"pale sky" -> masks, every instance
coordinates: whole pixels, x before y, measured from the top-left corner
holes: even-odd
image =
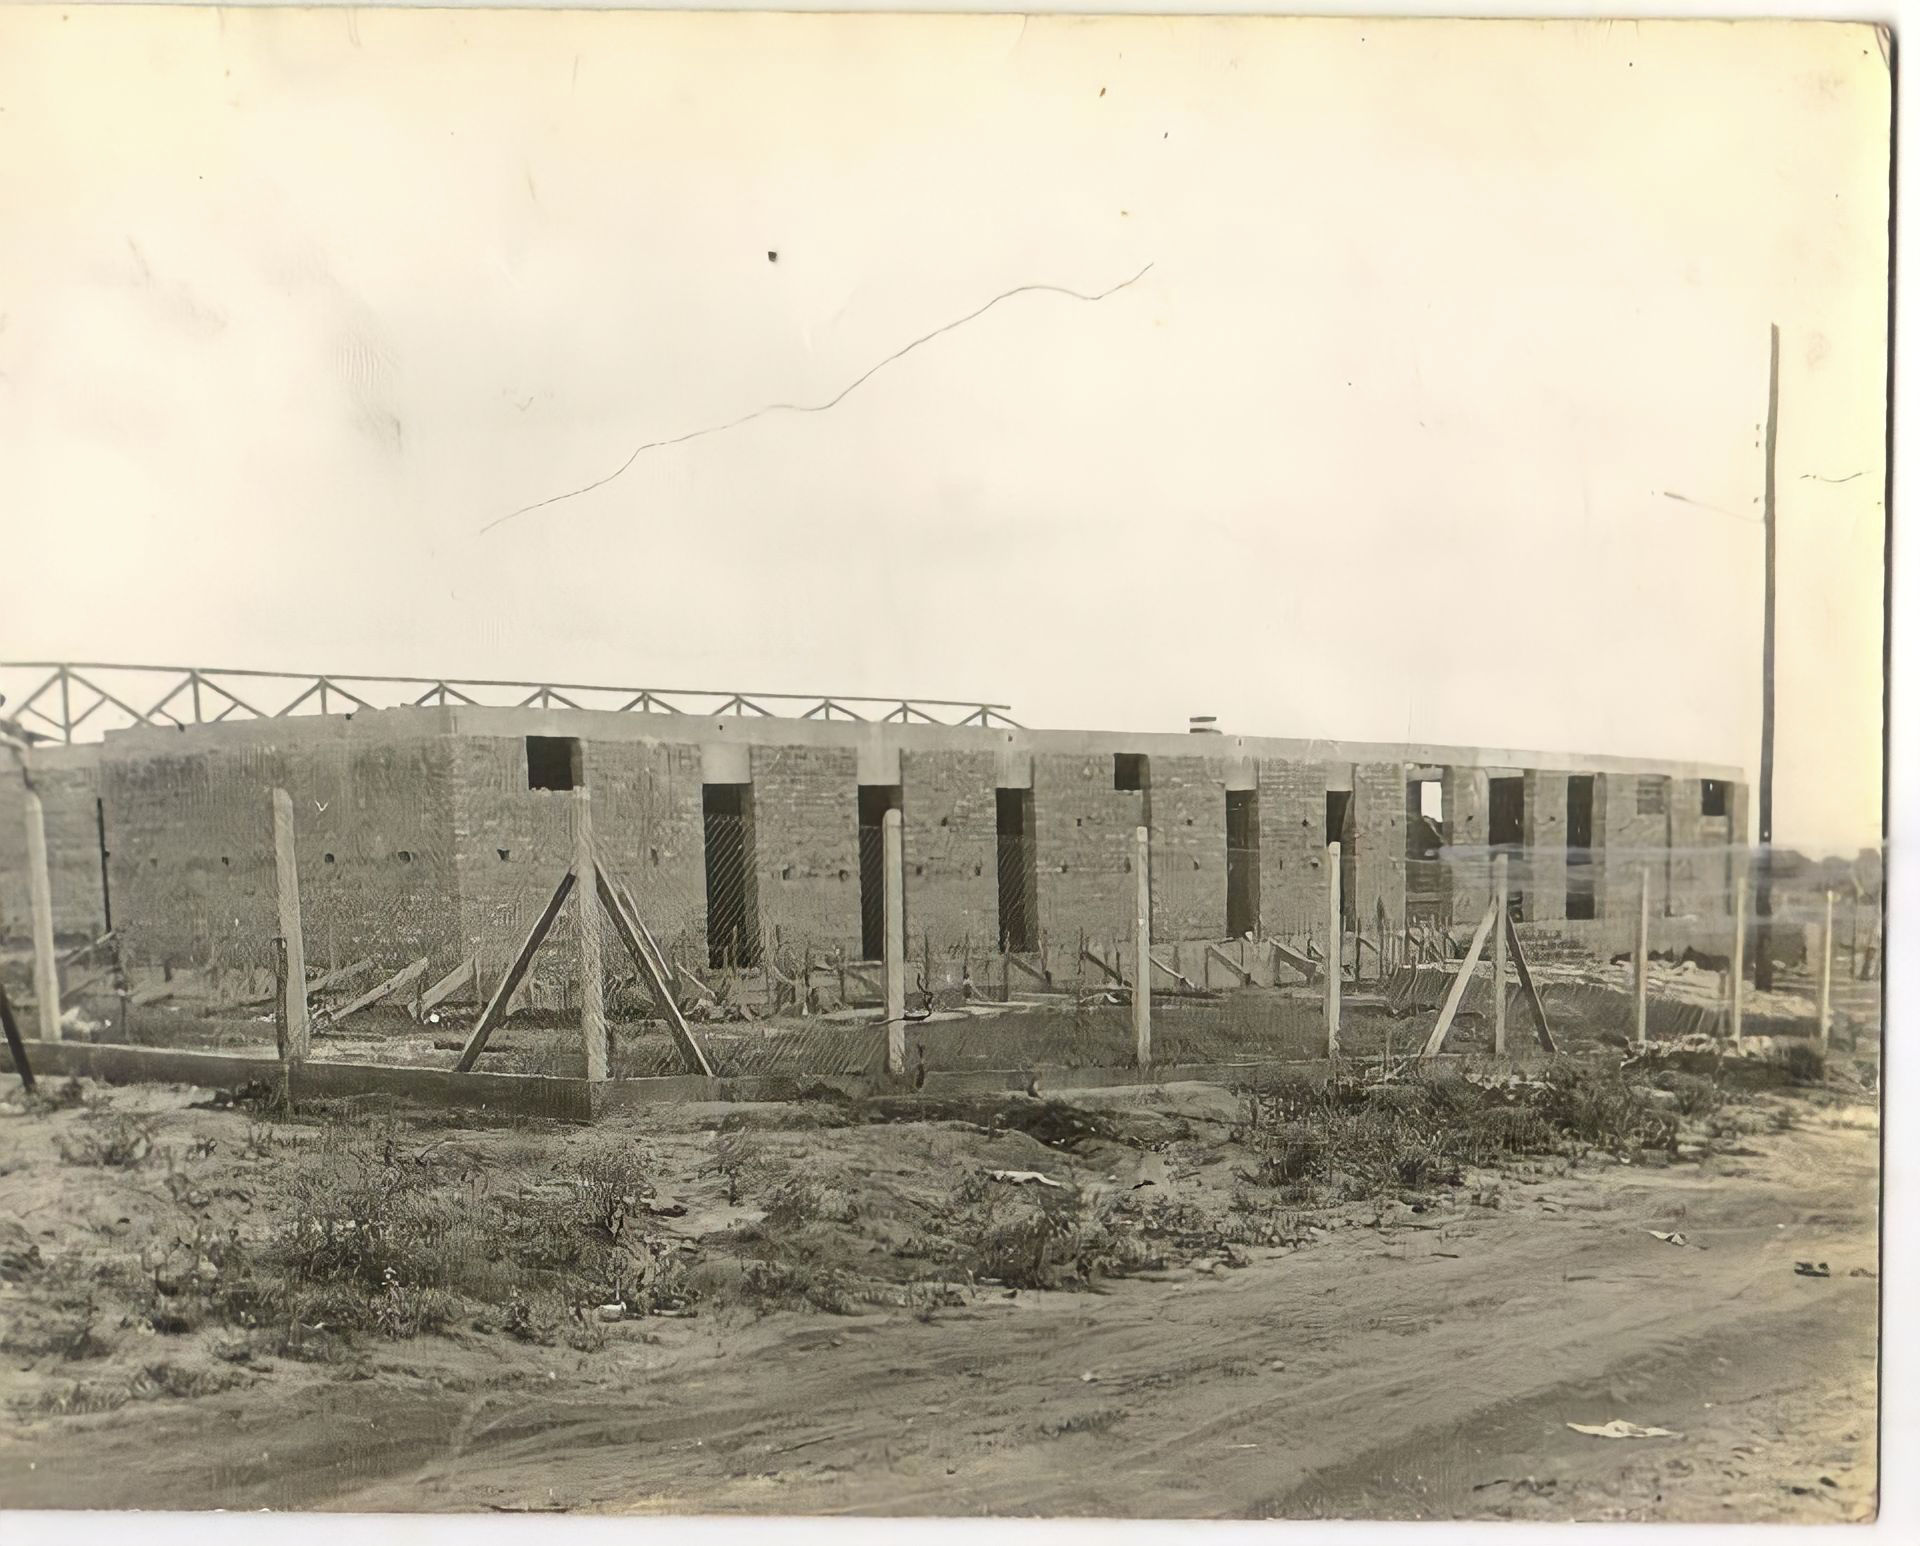
[[[0,655],[994,699],[1030,726],[1170,730],[1205,712],[1236,733],[1496,745],[1757,764],[1767,325],[1782,328],[1777,839],[1820,849],[1879,837],[1889,76],[1871,31],[1818,24],[1428,22],[92,10],[0,10],[0,490],[9,543]],[[899,348],[1023,284],[1101,292],[1152,268],[1100,302],[1024,293],[910,352],[823,413],[782,413],[642,456],[605,487],[482,532],[503,514],[610,474],[639,445],[737,419],[773,402],[822,403]]]

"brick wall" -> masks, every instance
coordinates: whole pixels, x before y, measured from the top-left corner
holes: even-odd
[[[1154,938],[1161,941],[1220,940],[1227,937],[1226,824],[1225,782],[1220,766],[1199,758],[1156,756],[1151,762],[1151,894]]]
[[[1361,764],[1354,766],[1353,787],[1355,915],[1360,929],[1368,938],[1379,938],[1383,916],[1387,935],[1397,937],[1404,928],[1406,912],[1406,766],[1400,763]]]
[[[1596,776],[1596,843],[1604,843],[1603,861],[1598,879],[1602,917],[1637,918],[1641,865],[1650,868],[1650,911],[1654,917],[1668,914],[1668,779],[1648,779],[1649,791],[1657,784],[1661,805],[1660,811],[1639,811],[1641,776],[1606,772]]]
[[[61,749],[33,753],[33,779],[42,804],[54,927],[57,937],[95,937],[105,929],[97,809],[98,781],[97,758],[91,749]],[[31,939],[31,895],[27,862],[23,787],[17,767],[10,758],[0,763],[0,938],[23,943]]]
[[[1310,929],[1325,935],[1328,902],[1324,858],[1326,771],[1320,764],[1266,760],[1258,768],[1261,851],[1261,917],[1263,933],[1284,938],[1302,938]]]
[[[1524,918],[1530,921],[1564,920],[1566,913],[1567,871],[1567,775],[1563,772],[1529,770],[1525,772],[1525,842],[1528,850],[1523,875],[1515,878],[1524,886]]]
[[[584,747],[585,777],[591,794],[595,840],[599,850],[629,892],[650,932],[667,952],[695,967],[706,955],[706,887],[702,760],[699,748],[646,742],[587,742]]]
[[[1488,843],[1488,775],[1484,770],[1449,766],[1443,769],[1443,833],[1454,893],[1453,910],[1455,925],[1473,927],[1484,912],[1491,894],[1486,850]]]
[[[479,955],[482,992],[490,992],[572,861],[571,792],[528,789],[525,738],[463,736],[451,742],[452,820],[462,952]],[[569,904],[533,966],[537,983],[570,982],[574,911]]]
[[[761,931],[768,948],[784,955],[843,948],[857,958],[861,948],[857,753],[851,748],[754,746],[751,759]],[[910,937],[916,921],[909,906],[907,922]]]
[[[996,752],[901,754],[902,812],[911,954],[918,956],[928,941],[935,956],[960,951],[993,951],[998,939],[997,799]]]
[[[1130,861],[1135,829],[1147,819],[1147,796],[1141,792],[1114,790],[1112,755],[1033,754],[1033,781],[1037,852],[1039,923],[1043,945],[1071,949],[1082,933],[1102,948],[1130,936],[1134,912],[1134,880]]]
[[[366,743],[340,738],[284,744],[259,741],[216,750],[107,759],[101,764],[116,923],[130,964],[272,968],[272,939],[278,932],[271,810],[271,789],[285,787],[292,799],[306,954],[310,966],[323,967],[367,957],[394,969],[423,954],[443,970],[457,959],[459,917],[453,845],[449,742],[432,739]]]

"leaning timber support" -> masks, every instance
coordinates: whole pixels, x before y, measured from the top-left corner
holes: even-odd
[[[1435,1026],[1422,1050],[1421,1057],[1433,1057],[1440,1051],[1466,993],[1483,950],[1496,923],[1499,906],[1497,900],[1489,905],[1478,926],[1446,998]]]
[[[428,967],[427,957],[421,957],[372,988],[335,1010],[318,1012],[315,1016],[316,1021],[328,1024],[336,1024],[347,1017],[394,995],[423,977]]]
[[[477,985],[478,956],[470,956],[427,989],[421,997],[418,1008],[423,1016],[464,988]]]
[[[1205,947],[1207,956],[1223,965],[1238,978],[1242,986],[1253,986],[1255,980],[1253,974],[1244,966],[1210,941]]]
[[[595,864],[596,891],[618,937],[634,961],[678,1049],[687,1072],[712,1078],[713,1068],[694,1036],[667,981],[671,970],[623,892],[612,886],[604,870]]]
[[[1557,1048],[1552,1036],[1543,1001],[1521,945],[1517,928],[1509,912],[1505,916],[1505,934],[1509,954],[1542,1049],[1549,1053],[1557,1052]]]
[[[562,877],[550,899],[523,941],[509,969],[496,988],[467,1042],[456,1065],[456,1072],[470,1072],[496,1026],[505,1016],[506,1008],[520,985],[536,952],[551,930],[576,882],[575,871],[570,867]]]

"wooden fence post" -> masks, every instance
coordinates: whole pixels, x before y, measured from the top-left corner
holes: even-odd
[[[1136,1064],[1143,1068],[1149,1066],[1151,1058],[1151,1016],[1150,851],[1150,835],[1147,826],[1138,826],[1134,838],[1134,866],[1136,874],[1136,912],[1134,932],[1135,951],[1132,1008]]]
[[[608,1078],[608,1037],[605,1011],[601,924],[591,819],[590,791],[582,786],[574,791],[573,816],[575,897],[581,994],[581,1030],[587,1080],[598,1081]]]
[[[1734,900],[1733,938],[1730,959],[1729,984],[1729,1018],[1731,1039],[1736,1049],[1741,1045],[1745,956],[1746,912],[1746,896],[1747,882],[1744,870],[1739,877]]]
[[[55,952],[51,893],[43,807],[38,793],[29,782],[23,792],[33,950],[33,972],[40,1039],[51,1042],[61,1040],[60,988]]]
[[[905,982],[904,859],[902,817],[898,809],[888,809],[883,817],[884,961],[884,1011],[886,1019],[888,1073],[898,1076],[905,1072]]]
[[[1502,853],[1495,857],[1493,867],[1493,885],[1497,914],[1492,943],[1492,957],[1494,1053],[1503,1056],[1506,1049],[1506,1032],[1507,928],[1509,900],[1508,855]]]
[[[1830,1044],[1831,1020],[1831,988],[1832,970],[1834,893],[1829,889],[1825,895],[1825,919],[1821,933],[1821,954],[1818,1002],[1818,1027],[1819,1045],[1824,1053]]]
[[[1338,1057],[1341,1002],[1342,945],[1340,845],[1337,841],[1327,844],[1329,938],[1324,966],[1325,988],[1326,1053],[1329,1058]]]
[[[1640,867],[1639,907],[1634,956],[1635,1006],[1635,1044],[1644,1048],[1648,1038],[1650,891],[1650,870],[1644,863]]]
[[[278,913],[281,936],[285,943],[286,976],[285,1007],[288,1061],[304,1061],[310,1049],[310,1024],[292,801],[286,789],[274,789],[272,799]]]

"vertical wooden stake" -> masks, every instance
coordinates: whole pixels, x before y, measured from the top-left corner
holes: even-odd
[[[1640,870],[1639,908],[1634,955],[1635,1005],[1635,1044],[1642,1047],[1646,1046],[1648,1031],[1650,896],[1651,884],[1649,867],[1642,863]]]
[[[574,790],[574,873],[589,882],[573,886],[578,930],[581,997],[581,1029],[587,1080],[600,1081],[608,1078],[608,1045],[602,964],[602,942],[598,888],[592,881],[596,874],[591,819],[590,791],[583,786]]]
[[[1743,989],[1746,925],[1746,878],[1743,872],[1740,878],[1734,901],[1733,937],[1729,976],[1729,1012],[1731,1040],[1737,1049],[1741,1044],[1742,1032]]]
[[[905,964],[906,949],[903,888],[904,855],[901,811],[889,808],[883,819],[883,879],[885,930],[884,947],[884,982],[888,1072],[897,1076],[905,1072]]]
[[[1151,1061],[1151,1019],[1150,844],[1149,828],[1140,825],[1134,834],[1134,865],[1136,876],[1136,897],[1134,935],[1135,954],[1132,1011],[1136,1065],[1145,1068]]]
[[[60,990],[56,961],[50,883],[43,806],[37,791],[29,784],[24,791],[24,810],[34,962],[33,969],[40,1040],[52,1042],[61,1040]]]
[[[1831,1026],[1831,985],[1832,973],[1834,893],[1830,890],[1825,893],[1825,919],[1821,934],[1821,955],[1818,1002],[1818,1028],[1819,1044],[1823,1052],[1829,1047]]]
[[[287,1058],[294,1062],[304,1061],[310,1049],[310,1026],[299,886],[297,872],[293,810],[290,795],[283,789],[275,789],[272,796],[278,911],[281,936],[285,942],[286,976],[285,1016],[287,1027]]]
[[[1507,950],[1506,945],[1509,890],[1507,854],[1500,854],[1495,857],[1493,868],[1493,883],[1497,914],[1493,937],[1492,958],[1494,1049],[1495,1055],[1504,1055],[1506,1050]]]
[[[1329,946],[1324,961],[1326,1041],[1327,1057],[1332,1058],[1339,1056],[1342,963],[1340,845],[1337,841],[1327,844]]]

